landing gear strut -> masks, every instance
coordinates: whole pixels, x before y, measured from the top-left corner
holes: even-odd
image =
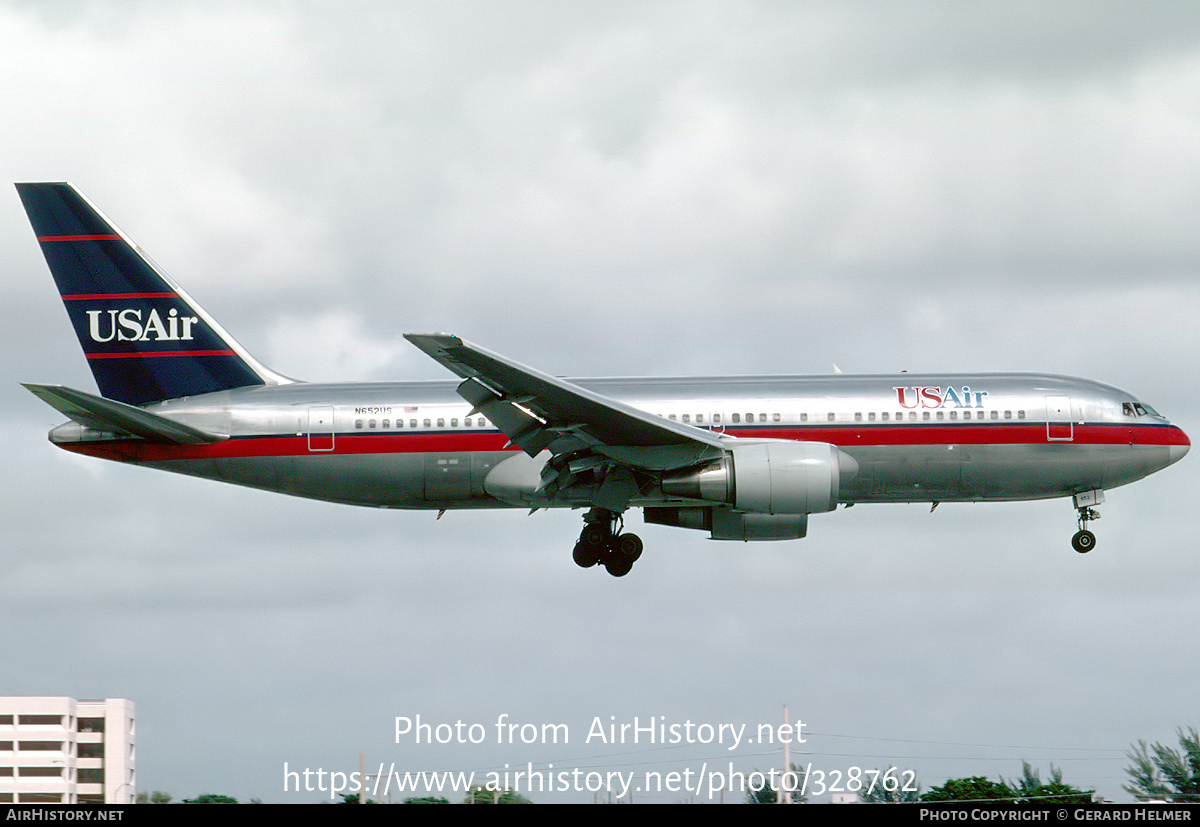
[[[1088,522],[1101,518],[1099,512],[1088,506],[1077,506],[1079,531],[1072,537],[1072,546],[1078,553],[1087,553],[1095,547],[1096,539],[1095,534],[1086,528]]]
[[[628,573],[643,551],[643,543],[637,535],[621,531],[623,524],[622,516],[602,508],[591,508],[584,517],[585,525],[575,545],[572,556],[575,563],[584,568],[602,564],[611,576],[621,577]]]

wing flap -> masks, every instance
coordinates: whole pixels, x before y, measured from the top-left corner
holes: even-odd
[[[182,444],[209,444],[224,441],[228,436],[212,434],[130,405],[62,386],[30,384],[23,384],[27,389],[51,406],[82,426],[95,430],[127,434],[155,442]]]

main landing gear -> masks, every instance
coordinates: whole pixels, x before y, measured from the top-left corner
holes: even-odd
[[[573,551],[573,559],[576,564],[585,568],[602,564],[611,576],[621,577],[627,574],[643,552],[643,543],[637,535],[621,531],[623,521],[620,515],[605,509],[591,508],[584,517],[585,525]]]

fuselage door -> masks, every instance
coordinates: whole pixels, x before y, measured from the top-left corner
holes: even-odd
[[[330,407],[311,407],[309,411],[308,446],[310,451],[334,451],[334,409]]]
[[[1073,441],[1073,423],[1071,415],[1071,407],[1070,398],[1065,396],[1046,396],[1047,412],[1047,441]]]

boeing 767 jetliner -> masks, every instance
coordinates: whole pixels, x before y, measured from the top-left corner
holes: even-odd
[[[716,540],[789,540],[806,536],[809,515],[861,503],[1014,501],[1070,496],[1079,518],[1073,548],[1089,552],[1096,538],[1087,528],[1108,489],[1136,481],[1181,459],[1191,446],[1185,433],[1132,394],[1094,381],[1044,374],[987,374],[561,379],[520,364],[449,334],[408,334],[407,339],[458,377],[452,381],[315,384],[288,379],[260,364],[71,185],[27,182],[17,188],[101,395],[55,385],[25,386],[71,420],[50,431],[50,441],[69,451],[305,497],[356,505],[404,509],[587,508],[573,557],[580,567],[603,565],[614,577],[626,574],[642,552],[642,540],[623,529],[623,512],[642,507],[646,522],[705,531]]]

